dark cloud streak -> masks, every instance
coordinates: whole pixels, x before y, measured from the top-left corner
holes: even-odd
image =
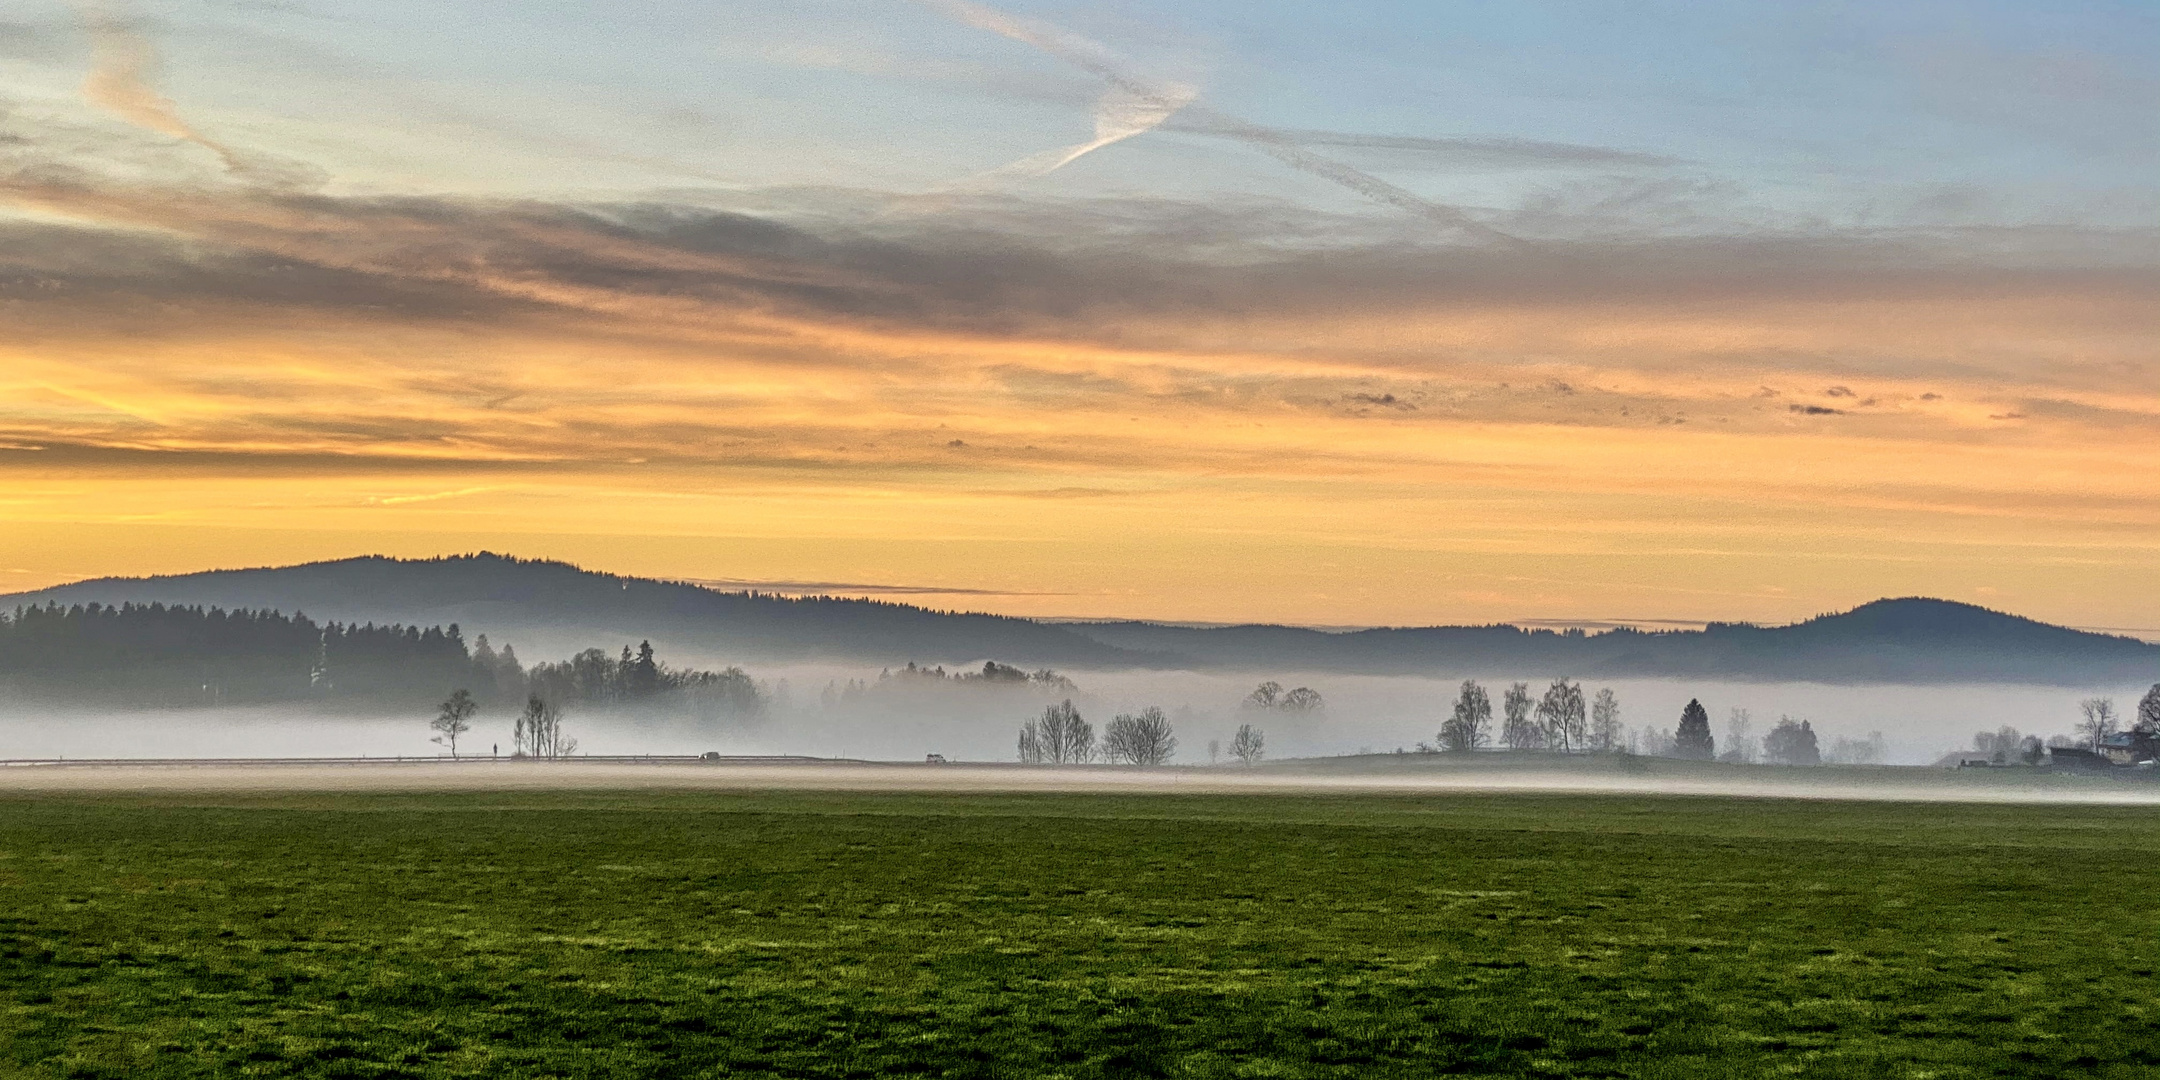
[[[1394,240],[1335,248],[1277,244],[1277,233],[1324,235],[1329,222],[1282,208],[1276,219],[1187,206],[1049,202],[1006,211],[1015,229],[986,228],[971,205],[896,219],[802,197],[794,214],[756,215],[675,204],[579,205],[477,200],[336,198],[231,188],[166,190],[102,183],[81,173],[31,169],[0,178],[0,200],[78,218],[80,226],[17,223],[0,227],[0,277],[70,281],[78,291],[376,309],[389,304],[424,316],[572,308],[607,312],[610,299],[655,299],[696,309],[774,311],[903,327],[1075,333],[1110,316],[1286,314],[1496,304],[1524,305],[1983,295],[2035,291],[2127,296],[2160,292],[2160,259],[2140,259],[2152,238],[2135,234],[1891,233],[1614,239],[1572,242],[1524,252]]]

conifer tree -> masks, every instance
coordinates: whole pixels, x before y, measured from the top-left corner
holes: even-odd
[[[1683,711],[1679,726],[1674,735],[1674,756],[1686,759],[1707,760],[1714,758],[1714,742],[1710,728],[1708,713],[1698,700],[1691,699]]]

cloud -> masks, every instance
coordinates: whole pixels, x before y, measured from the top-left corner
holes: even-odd
[[[150,86],[150,78],[157,64],[156,52],[148,40],[110,9],[100,4],[85,9],[85,22],[93,43],[93,67],[81,85],[85,98],[138,127],[198,145],[217,154],[231,172],[243,171],[241,160],[227,147],[202,135],[181,118],[174,103]]]
[[[2160,277],[2144,234],[2034,230],[1601,235],[1548,239],[1532,250],[1485,246],[1260,200],[1235,205],[958,194],[936,202],[807,188],[634,204],[334,196],[235,184],[148,184],[36,164],[0,174],[0,204],[37,216],[0,225],[0,438],[18,444],[289,460],[425,458],[487,468],[430,490],[491,488],[508,467],[616,470],[765,470],[814,477],[947,477],[967,490],[1123,490],[1190,476],[1498,484],[1573,475],[1583,462],[1618,453],[1644,460],[1596,483],[1787,484],[1786,471],[1733,464],[1729,481],[1654,464],[1630,433],[1706,429],[1748,439],[1851,438],[1930,448],[2046,436],[2064,453],[2119,454],[2160,430],[2148,343],[2160,332]],[[1826,425],[1798,425],[1764,390],[1804,401],[1828,386],[1861,386],[1880,404]]]
[[[92,65],[81,86],[85,99],[141,129],[198,146],[215,154],[230,175],[254,184],[296,189],[319,186],[327,176],[313,166],[244,151],[202,133],[182,117],[175,103],[157,91],[150,82],[159,62],[154,45],[109,4],[92,2],[84,8],[84,22],[92,42]]]
[[[2143,236],[2019,231],[1609,238],[1549,242],[1534,252],[1471,248],[1361,232],[1355,223],[1280,207],[954,199],[929,212],[804,192],[773,199],[764,213],[653,203],[583,205],[442,198],[344,198],[247,189],[170,188],[111,182],[80,172],[36,166],[0,176],[0,201],[81,221],[78,227],[13,225],[0,260],[15,293],[68,282],[60,307],[89,292],[291,305],[418,318],[528,318],[571,311],[660,335],[719,331],[1011,335],[1150,348],[1189,347],[1195,327],[1231,319],[1251,326],[1416,321],[1503,308],[1528,311],[1610,306],[1640,315],[1659,308],[1903,304],[1906,311],[1980,303],[2045,309],[2061,295],[2100,305],[2089,332],[2111,334],[2108,312],[2140,301],[2160,285],[2160,268],[2138,262]],[[1318,330],[1338,354],[1371,354],[1380,346],[1334,335]],[[2066,266],[2062,247],[2080,248],[2086,257]]]
[[[1188,107],[1196,130],[1241,142],[1296,169],[1324,178],[1367,198],[1443,226],[1473,241],[1519,245],[1521,240],[1477,220],[1458,208],[1431,201],[1354,167],[1309,151],[1294,134],[1242,120],[1218,110]],[[1031,46],[1093,74],[1134,102],[1163,102],[1165,92],[1146,79],[1130,73],[1109,51],[1095,42],[1047,24],[1020,20],[970,0],[922,0],[925,4],[967,24]]]
[[[1277,128],[1275,134],[1301,147],[1322,147],[1383,153],[1392,167],[1479,169],[1547,169],[1551,168],[1662,169],[1685,164],[1680,159],[1652,153],[1585,145],[1500,137],[1441,137],[1359,133],[1325,130]],[[1165,123],[1164,129],[1199,135],[1234,136],[1237,132],[1210,123],[1207,118],[1174,118]]]

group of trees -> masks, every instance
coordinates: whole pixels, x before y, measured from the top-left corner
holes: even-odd
[[[613,657],[591,648],[563,662],[524,667],[512,647],[495,648],[483,634],[468,647],[459,627],[317,623],[302,614],[155,604],[61,606],[53,603],[0,615],[0,687],[21,696],[63,698],[138,707],[174,707],[310,701],[404,708],[423,705],[446,688],[458,688],[435,721],[436,737],[447,746],[471,728],[472,718],[483,708],[542,700],[552,707],[660,704],[703,720],[757,715],[765,701],[755,681],[738,667],[715,672],[670,667],[659,662],[649,641]]]
[[[987,660],[980,670],[949,673],[942,667],[923,667],[911,662],[902,669],[889,669],[881,673],[879,681],[898,680],[914,680],[947,681],[958,684],[973,684],[1023,686],[1054,693],[1073,693],[1078,687],[1066,676],[1047,668],[1030,672],[1015,666]]]
[[[1719,756],[1707,708],[1692,698],[1682,710],[1677,728],[1668,733],[1647,728],[1642,738],[1629,734],[1622,721],[1619,699],[1610,688],[1601,688],[1586,701],[1581,685],[1562,677],[1534,696],[1528,683],[1514,682],[1501,697],[1497,742],[1508,749],[1571,752],[1640,752],[1684,759],[1752,762],[1756,759],[1747,710],[1734,709],[1729,730],[1733,748]],[[1474,680],[1465,680],[1439,730],[1437,750],[1461,753],[1483,749],[1493,743],[1494,705],[1487,690]],[[1783,716],[1762,741],[1764,757],[1773,764],[1814,765],[1824,760],[1810,722]],[[1838,751],[1849,761],[1881,760],[1880,733],[1867,740],[1839,740]]]
[[[1498,741],[1511,749],[1549,749],[1564,752],[1618,750],[1624,735],[1618,699],[1610,688],[1601,689],[1587,701],[1581,685],[1563,677],[1553,682],[1540,697],[1532,697],[1528,682],[1513,683],[1502,697]],[[1493,702],[1485,688],[1473,680],[1466,680],[1438,734],[1439,749],[1454,752],[1468,752],[1484,748],[1492,742]]]
[[[994,661],[986,661],[980,668],[949,671],[941,666],[924,666],[911,662],[904,667],[884,669],[875,679],[853,678],[829,681],[818,696],[819,706],[828,711],[906,709],[934,702],[949,704],[967,700],[971,709],[1018,692],[1058,698],[1078,696],[1080,689],[1072,679],[1052,669],[1029,670]]]
[[[1796,721],[1788,717],[1781,717],[1780,722],[1765,734],[1763,741],[1764,758],[1770,763],[1800,766],[1814,766],[1822,763],[1822,757],[1817,738],[1809,722],[1804,719]]]
[[[1325,709],[1325,701],[1320,693],[1308,687],[1300,686],[1286,691],[1280,683],[1271,680],[1262,683],[1243,699],[1239,708],[1249,711],[1277,711],[1296,714],[1316,712]]]
[[[668,666],[660,662],[650,641],[643,641],[634,651],[626,644],[615,658],[598,648],[587,649],[562,662],[538,664],[524,674],[524,695],[558,705],[609,706],[619,707],[653,703],[663,698],[700,720],[754,716],[762,712],[766,703],[754,679],[737,666],[717,672]]]
[[[533,695],[515,720],[513,727],[513,756],[552,759],[568,756],[577,750],[577,740],[567,737],[562,728],[560,706]]]
[[[625,644],[616,658],[597,648],[587,649],[560,663],[543,663],[523,670],[509,646],[497,652],[483,635],[476,639],[470,664],[497,693],[514,686],[523,690],[524,704],[513,723],[513,755],[556,759],[574,752],[577,743],[562,732],[561,712],[568,706],[616,708],[663,703],[700,721],[761,714],[766,701],[754,680],[738,666],[717,672],[673,667],[660,662],[650,641],[642,641],[635,651]],[[433,741],[447,746],[455,757],[457,738],[471,730],[471,721],[482,703],[468,688],[459,688],[442,704],[430,727],[438,733]]]
[[[1743,764],[1764,763],[1795,766],[1815,766],[1826,760],[1810,721],[1781,715],[1778,722],[1756,742],[1750,712],[1736,707],[1728,715],[1726,749],[1721,753],[1711,729],[1709,711],[1695,698],[1684,706],[1678,727],[1669,735],[1650,729],[1636,749],[1649,755],[1694,760],[1714,760]],[[1839,759],[1849,763],[1879,763],[1881,758],[1881,735],[1876,733],[1866,740],[1839,740]]]
[[[1018,736],[1018,758],[1025,765],[1073,765],[1099,761],[1140,766],[1160,766],[1170,761],[1179,745],[1168,717],[1160,707],[1150,706],[1135,714],[1119,714],[1105,724],[1099,743],[1092,723],[1085,719],[1070,699],[1046,707],[1041,715],[1022,724]],[[1249,766],[1264,758],[1265,735],[1250,723],[1240,725],[1231,742],[1231,754]],[[1209,743],[1211,759],[1219,750],[1219,744]]]
[[[2088,749],[2098,750],[2109,737],[2122,733],[2121,720],[2113,699],[2096,697],[2083,700],[2079,705],[2081,716],[2076,731]],[[2160,748],[2160,683],[2156,683],[2139,701],[2128,732],[2133,736],[2132,742],[2141,757],[2149,757]]]
[[[513,757],[559,758],[571,755],[577,748],[576,740],[567,737],[562,730],[560,707],[536,695],[531,697],[513,722]],[[453,758],[458,756],[457,743],[459,738],[472,730],[471,721],[477,712],[478,703],[467,689],[457,689],[444,701],[430,727],[438,733],[431,741],[446,746]]]
[[[2023,734],[2010,725],[1974,734],[1973,750],[1994,765],[2045,764],[2054,749],[2073,749],[2091,752],[2126,751],[2132,759],[2140,761],[2160,758],[2160,684],[2155,684],[2141,697],[2127,730],[2122,727],[2123,718],[2112,698],[2096,697],[2081,699],[2072,735],[2055,735],[2043,740],[2040,736]]]
[[[1019,732],[1018,752],[1021,763],[1060,765],[1083,763],[1094,759],[1096,749],[1094,728],[1068,699],[1046,708],[1041,716],[1023,724]]]

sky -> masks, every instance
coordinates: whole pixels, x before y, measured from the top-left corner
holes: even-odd
[[[797,583],[1012,614],[1356,625],[1548,620],[1793,620],[1886,596],[1938,595],[2070,624],[2160,633],[2160,550],[2160,16],[2153,3],[1449,2],[726,0],[232,0],[156,3],[15,1],[0,12],[0,593],[89,576],[490,549],[666,578]]]

